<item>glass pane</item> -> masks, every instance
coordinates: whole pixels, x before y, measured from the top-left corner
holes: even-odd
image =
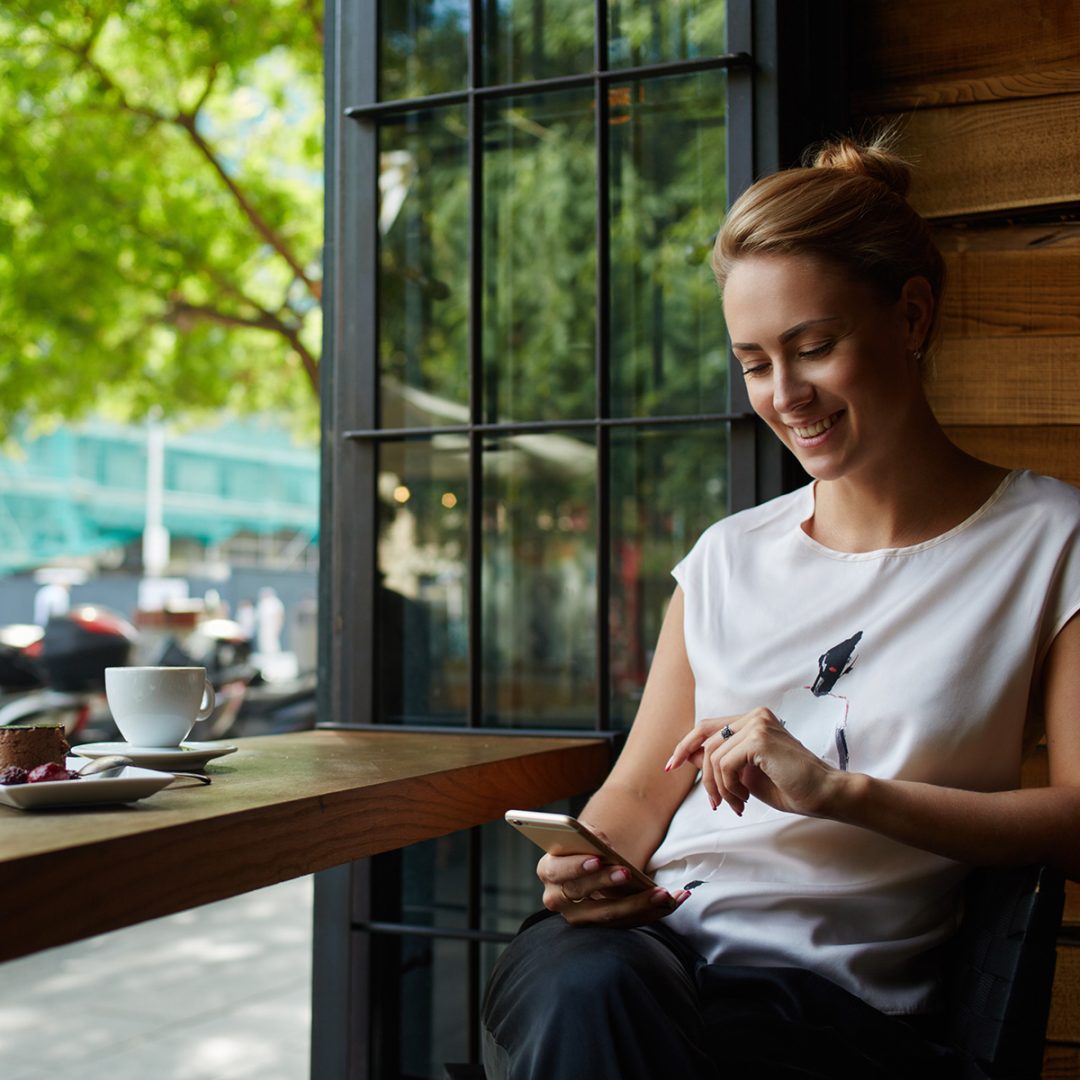
[[[614,429],[611,441],[611,604],[610,608],[611,662],[611,726],[628,727],[636,712],[666,606],[676,584],[669,573],[694,544],[704,529],[728,512],[727,482],[729,437],[727,424],[645,430]]]
[[[723,54],[726,50],[726,0],[609,0],[609,66],[614,67],[634,66]]]
[[[379,0],[379,100],[407,98],[464,89],[468,80],[469,0]]]
[[[594,69],[594,5],[584,0],[484,0],[484,20],[485,82],[489,84],[507,84],[571,74],[589,73]]]
[[[591,437],[562,434],[523,434],[490,441],[484,450],[483,558],[482,587],[483,723],[498,726],[593,726],[597,691],[595,677],[595,443]]]
[[[493,105],[485,123],[483,255],[485,294],[483,415],[487,422],[591,416],[595,405],[594,345],[595,323],[595,161],[593,100],[591,93],[578,90],[513,99]]]
[[[378,297],[378,328],[380,379],[380,425],[394,427],[411,427],[462,423],[468,420],[468,293],[469,186],[467,113],[463,105],[404,116],[380,126]]]
[[[371,938],[372,986],[399,986],[399,1000],[380,1000],[372,1005],[379,1033],[374,1042],[372,1075],[380,1077],[426,1077],[435,1080],[444,1076],[444,1063],[468,1060],[468,946],[465,942],[425,937],[373,934]]]
[[[709,253],[726,204],[725,76],[721,71],[612,86],[610,115],[611,223],[611,399],[613,415],[689,414],[726,411],[728,358],[721,304],[709,264]]]
[[[399,918],[407,924],[445,928],[463,928],[467,926],[468,866],[468,831],[463,831],[433,840],[414,844],[403,850],[402,907]]]
[[[388,443],[381,448],[378,484],[378,606],[375,628],[376,669],[378,689],[377,720],[387,723],[465,723],[468,691],[467,570],[467,439],[456,436],[438,436],[431,442]]]

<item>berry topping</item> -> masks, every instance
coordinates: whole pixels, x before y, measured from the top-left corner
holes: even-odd
[[[28,773],[27,782],[32,783],[69,779],[69,772],[65,766],[55,762],[51,762],[34,768]]]
[[[20,766],[12,765],[0,770],[0,785],[14,785],[26,783],[28,775],[26,770]]]

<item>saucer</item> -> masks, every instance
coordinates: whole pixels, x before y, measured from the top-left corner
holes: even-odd
[[[71,753],[87,758],[118,754],[128,757],[138,766],[150,769],[170,770],[177,769],[188,771],[201,769],[211,760],[235,752],[239,747],[219,743],[197,742],[186,742],[177,747],[136,747],[124,742],[101,742],[72,746]]]
[[[173,782],[175,778],[169,773],[128,766],[115,776],[91,775],[75,780],[52,781],[17,785],[0,785],[0,804],[22,810],[80,808],[114,804],[132,803],[152,795]],[[78,758],[68,757],[68,768],[76,768],[81,764]]]

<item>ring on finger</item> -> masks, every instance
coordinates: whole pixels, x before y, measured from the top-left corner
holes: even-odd
[[[729,740],[735,733],[729,725],[725,724],[723,728],[720,730],[720,734],[723,740]]]
[[[564,886],[560,886],[560,890],[565,900],[566,900],[573,904],[580,904],[587,898],[585,897],[577,898],[577,899],[569,897],[566,893]]]

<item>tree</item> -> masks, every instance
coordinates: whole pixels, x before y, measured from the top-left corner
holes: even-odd
[[[0,8],[0,437],[19,415],[68,419],[101,407],[135,418],[159,405],[168,415],[216,408],[286,411],[314,431],[317,408],[322,192],[322,32],[320,0],[14,0]]]

